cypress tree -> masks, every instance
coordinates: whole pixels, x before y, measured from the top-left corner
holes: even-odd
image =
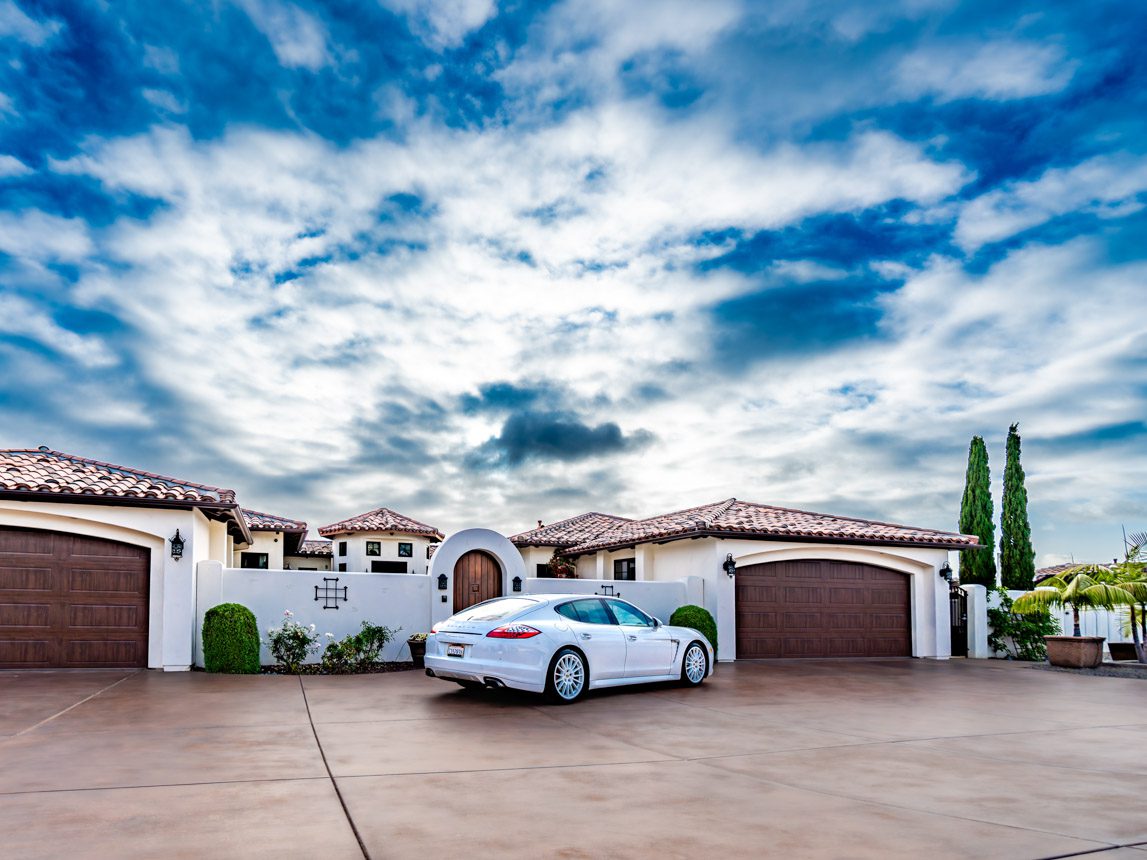
[[[961,584],[977,584],[992,588],[996,583],[995,549],[993,507],[990,486],[990,474],[986,444],[981,436],[974,436],[970,444],[965,487],[961,505],[959,527],[960,533],[978,536],[982,549],[961,550],[959,576]]]
[[[1027,497],[1024,472],[1020,461],[1021,441],[1017,429],[1019,424],[1011,424],[1007,440],[1001,520],[1000,566],[1002,583],[1005,588],[1019,590],[1031,590],[1034,586],[1035,567],[1030,525],[1027,510]]]

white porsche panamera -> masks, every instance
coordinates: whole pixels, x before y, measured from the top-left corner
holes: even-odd
[[[555,703],[573,703],[589,689],[674,680],[696,687],[713,672],[714,655],[712,646],[698,630],[666,625],[620,598],[589,595],[557,594],[502,597],[476,604],[435,625],[427,641],[425,663],[427,675],[457,683],[467,688],[506,687],[540,693]]]

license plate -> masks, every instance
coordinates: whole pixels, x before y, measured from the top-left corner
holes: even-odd
[[[453,657],[464,657],[465,653],[465,646],[460,644],[448,644],[446,648],[446,655]]]

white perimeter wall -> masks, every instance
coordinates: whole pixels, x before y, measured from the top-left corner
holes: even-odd
[[[261,663],[274,663],[267,644],[267,628],[280,626],[286,608],[294,612],[294,620],[303,625],[315,624],[321,637],[320,646],[325,647],[327,641],[323,634],[330,632],[338,639],[360,630],[363,621],[402,629],[382,653],[382,660],[389,661],[410,659],[406,638],[415,632],[430,632],[431,579],[424,575],[398,574],[331,573],[318,571],[250,570],[224,568],[217,562],[210,561],[199,564],[195,622],[195,665],[203,666],[201,630],[204,613],[213,606],[232,602],[244,605],[256,615],[262,642]],[[315,585],[323,591],[324,575],[329,578],[337,576],[339,593],[347,587],[347,602],[337,601],[338,609],[324,609],[324,600],[315,601]],[[322,650],[310,660],[317,663]]]
[[[1112,611],[1100,610],[1085,610],[1080,612],[1081,635],[1103,637],[1109,642],[1131,642],[1133,638],[1124,634],[1122,626],[1130,615],[1126,609]],[[1000,603],[999,594],[993,591],[987,594],[987,598],[982,607],[977,610],[977,617],[974,623],[982,624],[985,630],[989,629],[987,618],[987,608],[997,608]],[[1052,609],[1060,625],[1060,635],[1072,635],[1074,627],[1073,615],[1070,609]],[[1026,592],[1019,590],[1008,590],[1008,595],[1014,600]],[[973,610],[972,602],[969,600],[969,624],[973,624],[972,614]],[[1002,657],[1007,656],[1005,652],[996,652],[995,656]],[[986,636],[983,650],[987,651]],[[966,591],[976,586],[965,586]]]

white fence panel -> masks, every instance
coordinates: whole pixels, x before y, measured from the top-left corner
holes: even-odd
[[[381,654],[384,661],[410,659],[405,639],[414,632],[430,632],[431,577],[417,574],[332,573],[328,572],[225,569],[217,562],[200,562],[197,571],[197,603],[195,655],[197,665],[203,666],[201,636],[203,616],[208,609],[221,603],[236,602],[249,608],[256,616],[262,641],[261,660],[265,665],[273,662],[267,644],[267,629],[281,625],[284,610],[292,610],[296,622],[305,625],[315,624],[321,638],[320,647],[326,647],[325,633],[330,632],[338,639],[360,630],[363,621],[402,629]],[[323,600],[325,586],[335,587],[333,582],[324,582],[324,578],[338,579],[337,594],[341,598],[345,586],[346,599]],[[314,599],[316,585],[321,599]]]

